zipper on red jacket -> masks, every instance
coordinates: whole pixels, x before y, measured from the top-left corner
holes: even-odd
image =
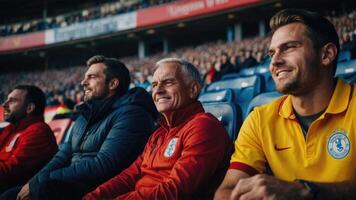
[[[156,152],[159,147],[161,147],[161,146],[164,142],[167,135],[168,135],[169,131],[168,129],[164,129],[167,131],[162,134],[164,136],[160,136],[156,142],[157,142],[150,153],[150,156],[149,156],[151,159],[150,167],[154,166],[153,165],[154,160],[156,156],[155,152]],[[158,142],[159,140],[159,144]]]

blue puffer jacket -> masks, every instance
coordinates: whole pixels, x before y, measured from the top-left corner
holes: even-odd
[[[95,187],[117,174],[130,165],[142,151],[150,135],[154,130],[154,121],[158,114],[151,97],[143,88],[135,88],[130,90],[124,95],[120,97],[112,97],[104,100],[88,102],[78,107],[79,116],[75,122],[72,131],[72,138],[66,143],[46,166],[30,180],[29,184],[31,193],[37,192],[39,183],[51,179],[56,179],[74,181],[87,185],[89,187]]]

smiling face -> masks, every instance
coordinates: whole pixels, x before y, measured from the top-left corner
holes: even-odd
[[[85,74],[85,76],[81,83],[83,87],[84,91],[84,101],[87,101],[95,99],[101,99],[105,98],[109,96],[109,88],[107,83],[106,82],[106,76],[104,72],[106,67],[103,63],[98,63],[91,65]]]
[[[300,23],[292,23],[278,28],[273,35],[269,51],[271,58],[270,70],[276,85],[276,89],[282,93],[286,94],[299,95],[309,91],[318,83],[318,74],[321,69],[321,59],[312,42],[306,35],[306,29],[304,25]]]
[[[177,64],[173,63],[166,62],[159,65],[153,76],[152,84],[153,91],[152,96],[157,109],[161,113],[165,116],[171,115],[175,111],[185,106],[190,103],[194,100],[194,95],[191,87],[193,87],[192,84],[186,84],[184,78],[184,74],[181,69]]]
[[[27,107],[28,103],[26,101],[26,91],[24,90],[15,89],[9,94],[7,99],[4,103],[3,105],[4,109],[4,120],[11,123],[16,123],[27,116]]]

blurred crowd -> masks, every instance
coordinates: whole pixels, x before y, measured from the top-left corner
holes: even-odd
[[[118,1],[103,4],[99,6],[81,10],[76,12],[67,13],[65,14],[52,17],[48,17],[45,19],[35,19],[28,21],[20,22],[12,24],[8,24],[0,25],[0,36],[4,36],[39,31],[50,29],[64,27],[77,23],[106,17],[115,15],[140,9],[152,6],[174,1],[175,0],[116,0]]]
[[[257,66],[269,61],[267,52],[270,40],[270,36],[265,37],[258,37],[246,39],[236,42],[227,43],[223,41],[219,41],[207,43],[197,46],[189,46],[178,49],[168,54],[159,53],[140,60],[136,57],[127,57],[121,59],[128,67],[131,72],[131,87],[137,86],[145,88],[147,91],[151,91],[150,82],[154,69],[154,63],[164,57],[177,57],[185,59],[194,64],[199,70],[202,75],[205,84],[209,84],[220,79],[224,74],[238,72],[242,69]],[[63,103],[65,101],[70,101],[75,104],[81,101],[83,94],[80,84],[85,70],[85,66],[78,66],[62,69],[49,69],[45,71],[27,72],[19,72],[0,75],[0,80],[3,83],[0,87],[0,100],[3,100],[8,91],[15,85],[20,84],[33,84],[38,86],[44,90],[47,96],[47,101],[48,105],[55,105]],[[337,17],[329,17],[337,29],[340,39],[341,49],[345,50],[349,50],[354,53],[356,52],[356,11]]]

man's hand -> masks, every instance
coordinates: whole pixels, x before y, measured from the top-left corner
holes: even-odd
[[[17,196],[17,200],[28,200],[30,195],[29,185],[28,183],[24,185],[20,191]]]
[[[308,189],[301,184],[296,182],[289,182],[283,181],[271,176],[260,174],[247,178],[241,179],[238,183],[233,190],[231,194],[231,199],[237,200],[261,199],[266,200],[292,200],[303,199],[310,195]]]

